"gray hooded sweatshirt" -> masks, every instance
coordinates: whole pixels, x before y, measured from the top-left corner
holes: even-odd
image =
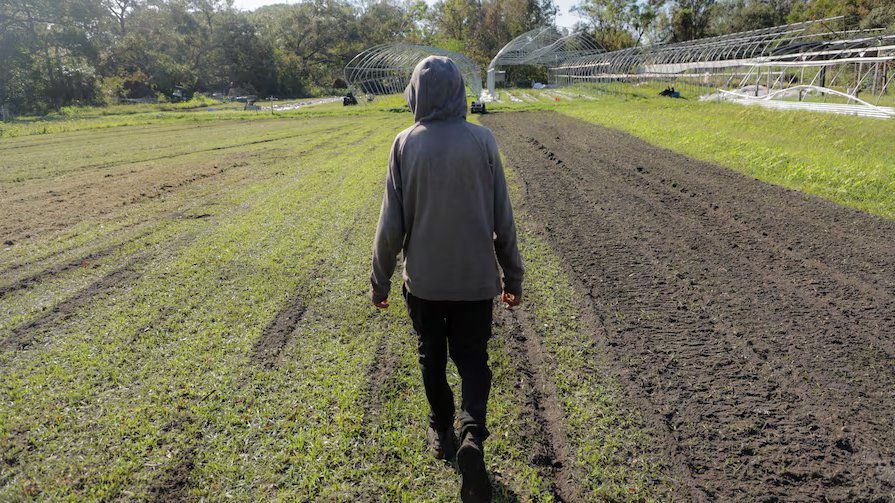
[[[375,238],[371,280],[373,301],[378,302],[388,297],[398,253],[403,252],[403,279],[408,291],[418,298],[429,300],[467,301],[493,298],[503,289],[509,293],[521,294],[524,271],[519,253],[512,210],[497,144],[490,130],[467,122],[465,87],[460,71],[451,59],[433,56],[425,59],[416,66],[405,92],[405,96],[416,123],[396,136],[390,153],[385,191]],[[503,286],[498,265],[503,269]]]

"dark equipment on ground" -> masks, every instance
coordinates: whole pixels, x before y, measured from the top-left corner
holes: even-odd
[[[666,89],[660,92],[659,95],[662,96],[674,98],[679,98],[681,97],[679,92],[675,91],[674,87],[666,87]]]
[[[348,106],[355,105],[359,104],[356,98],[353,94],[354,93],[349,92],[348,94],[343,97],[343,106]]]
[[[473,114],[486,114],[486,103],[479,101],[473,101],[470,106],[470,112]]]
[[[182,86],[175,86],[175,89],[172,94],[170,98],[172,102],[177,102],[186,101],[192,98],[193,93],[186,88]]]

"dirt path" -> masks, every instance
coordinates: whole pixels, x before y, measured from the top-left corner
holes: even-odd
[[[679,492],[687,500],[794,501],[891,501],[895,485],[895,223],[757,181],[734,172],[660,149],[627,135],[553,113],[487,115],[481,122],[494,130],[510,166],[523,180],[526,210],[537,219],[604,324],[614,373],[650,422],[665,432],[668,459],[690,477],[680,481]]]

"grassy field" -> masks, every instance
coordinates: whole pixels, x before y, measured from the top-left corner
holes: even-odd
[[[373,310],[366,296],[370,248],[381,195],[387,150],[395,133],[413,121],[397,96],[362,106],[321,105],[273,115],[261,113],[145,110],[129,113],[85,109],[64,117],[6,123],[0,141],[0,239],[0,500],[186,500],[454,501],[460,478],[452,466],[432,460],[424,450],[425,401],[416,364],[415,342],[399,297],[385,313]],[[500,315],[490,349],[495,376],[487,457],[502,501],[552,501],[562,478],[574,480],[573,495],[584,501],[661,501],[671,483],[649,433],[603,372],[595,340],[600,330],[582,316],[573,281],[549,246],[537,236],[516,189],[522,251],[528,269],[525,310],[515,316]],[[641,97],[599,96],[585,89],[552,91],[516,90],[532,100],[492,105],[497,112],[548,108],[635,134],[651,142],[767,180],[888,217],[895,217],[895,159],[890,145],[895,122]],[[559,448],[546,429],[562,431],[568,454],[563,467],[543,462],[540,452]],[[547,405],[560,412],[548,425],[538,407]],[[521,331],[529,335],[524,345],[516,336]]]
[[[406,107],[401,96],[378,97],[373,103],[363,103],[359,106],[347,108],[336,102],[284,111],[244,111],[241,103],[214,104],[208,105],[205,101],[174,104],[119,105],[108,107],[73,107],[42,117],[22,117],[10,122],[0,122],[0,139],[34,135],[112,128],[124,126],[143,126],[153,124],[172,124],[217,122],[221,120],[269,120],[277,118],[302,118],[328,116],[363,115],[373,112],[400,110]],[[276,103],[282,105],[290,103],[290,100]],[[258,105],[269,106],[267,102]]]
[[[431,459],[424,449],[425,401],[416,365],[415,344],[401,301],[386,312],[375,312],[367,299],[370,248],[381,195],[386,153],[394,134],[412,121],[410,114],[388,112],[390,101],[375,106],[324,110],[284,117],[193,121],[176,113],[144,124],[117,127],[117,116],[71,120],[77,131],[23,136],[2,140],[3,245],[0,268],[0,500],[187,500],[454,501],[460,479],[453,467]],[[547,356],[532,363],[512,345],[515,328],[508,322],[498,326],[491,347],[495,376],[488,457],[502,501],[552,501],[556,481],[535,455],[544,440],[532,402],[532,376],[552,376],[553,399],[564,412],[572,463],[565,470],[581,481],[581,497],[620,500],[652,499],[664,491],[659,464],[650,457],[649,438],[602,378],[590,330],[579,322],[570,282],[547,245],[523,230],[523,245],[532,280],[528,295],[535,308],[527,323],[542,335]]]

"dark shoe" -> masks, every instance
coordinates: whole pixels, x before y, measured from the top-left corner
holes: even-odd
[[[426,432],[426,436],[429,450],[436,459],[441,459],[450,460],[456,455],[456,438],[452,428],[447,428],[441,431],[436,430],[430,426]]]
[[[482,446],[470,435],[466,435],[457,453],[457,460],[462,477],[461,490],[461,499],[463,503],[486,503],[491,501],[492,489],[485,466]]]

